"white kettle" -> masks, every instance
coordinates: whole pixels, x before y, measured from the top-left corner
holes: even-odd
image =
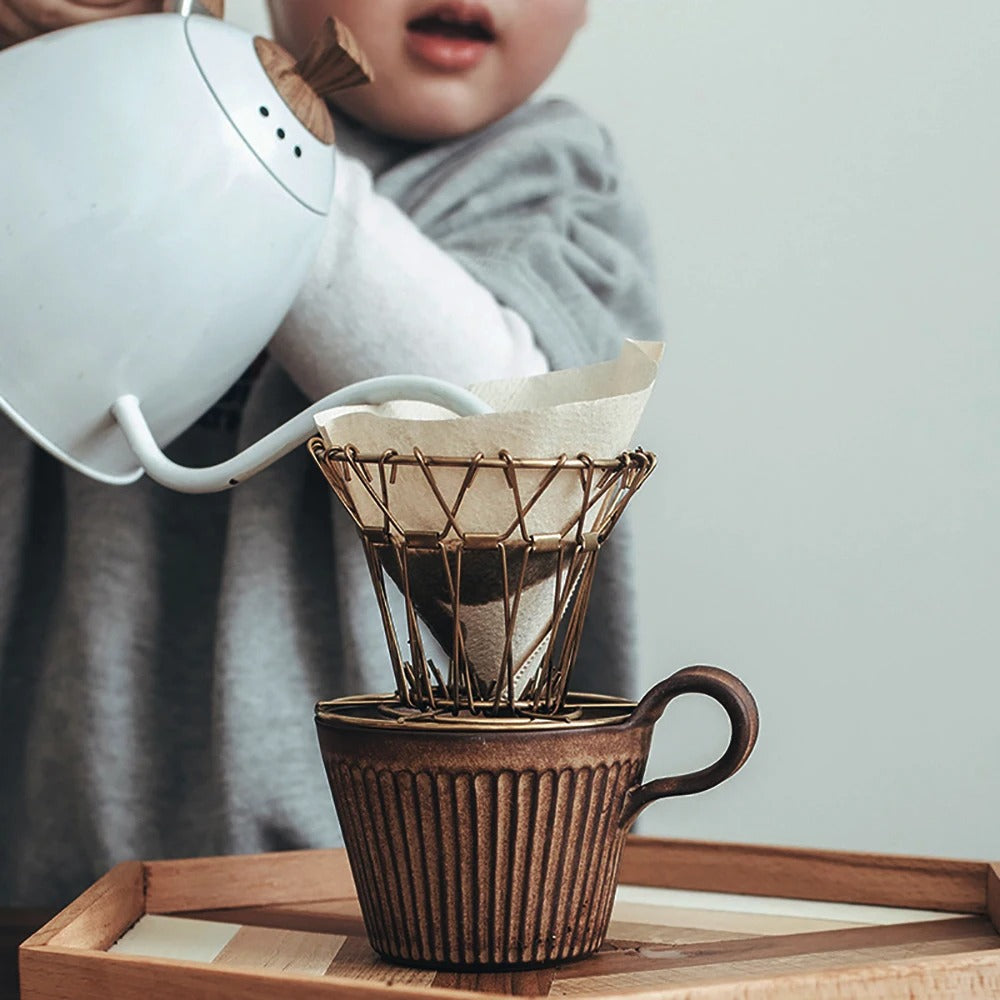
[[[178,11],[118,18],[55,31],[0,52],[0,408],[41,446],[77,470],[106,483],[125,484],[146,473],[166,486],[187,492],[210,492],[234,485],[302,443],[313,431],[312,413],[329,406],[409,397],[439,403],[459,413],[485,412],[484,404],[460,388],[426,377],[388,377],[355,384],[332,394],[228,462],[202,470],[177,466],[160,451],[226,391],[269,341],[305,278],[323,233],[333,188],[332,128],[324,103],[307,84],[318,78],[320,95],[362,81],[365,61],[341,26],[328,22],[326,34],[299,63],[276,45],[209,16],[191,12],[189,0]]]

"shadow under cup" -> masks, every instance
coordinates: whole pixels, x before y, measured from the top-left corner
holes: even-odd
[[[318,703],[315,714],[320,745],[371,946],[386,959],[403,964],[442,969],[493,970],[543,966],[585,956],[601,947],[608,927],[625,836],[641,809],[657,798],[695,793],[715,786],[741,768],[756,742],[758,719],[755,701],[740,680],[718,667],[686,667],[652,688],[638,704],[600,695],[570,695],[568,716],[557,719],[497,719],[491,724],[464,724],[460,715],[450,722],[401,721],[392,711],[395,696],[363,696]],[[701,693],[721,702],[733,729],[727,750],[715,764],[694,773],[642,783],[654,725],[672,698],[685,693]]]

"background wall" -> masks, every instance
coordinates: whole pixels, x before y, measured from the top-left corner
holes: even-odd
[[[658,453],[662,465],[635,501],[634,525],[643,537],[638,567],[646,686],[687,662],[716,662],[743,676],[761,703],[762,733],[757,752],[737,779],[705,795],[650,806],[644,832],[686,837],[984,857],[1000,854],[1000,668],[1000,462],[1000,127],[1000,7],[995,0],[593,0],[590,23],[549,89],[573,96],[611,127],[646,205],[656,240],[669,342],[663,372],[637,442]],[[672,705],[655,738],[650,775],[705,765],[728,733],[722,711],[691,697]],[[231,0],[231,19],[260,26],[258,2]]]

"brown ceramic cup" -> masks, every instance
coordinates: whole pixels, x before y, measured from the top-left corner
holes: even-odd
[[[579,958],[600,948],[608,926],[625,835],[641,810],[654,799],[706,791],[741,768],[756,740],[759,719],[752,695],[737,677],[712,666],[687,667],[653,687],[638,704],[595,694],[569,696],[570,719],[412,720],[395,710],[392,696],[365,696],[318,703],[316,717],[320,745],[371,945],[382,957],[400,963],[434,968],[476,970],[526,968]],[[703,693],[723,704],[733,727],[729,745],[717,762],[695,773],[642,782],[654,724],[672,699],[683,693]]]

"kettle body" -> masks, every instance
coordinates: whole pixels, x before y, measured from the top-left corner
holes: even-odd
[[[304,280],[323,233],[334,177],[334,151],[305,128],[287,108],[261,65],[250,34],[210,17],[152,13],[64,29],[0,51],[0,130],[6,153],[0,160],[0,408],[38,443],[79,471],[109,483],[127,483],[144,471],[111,410],[122,395],[138,400],[153,439],[161,447],[183,431],[226,391],[270,339]]]

